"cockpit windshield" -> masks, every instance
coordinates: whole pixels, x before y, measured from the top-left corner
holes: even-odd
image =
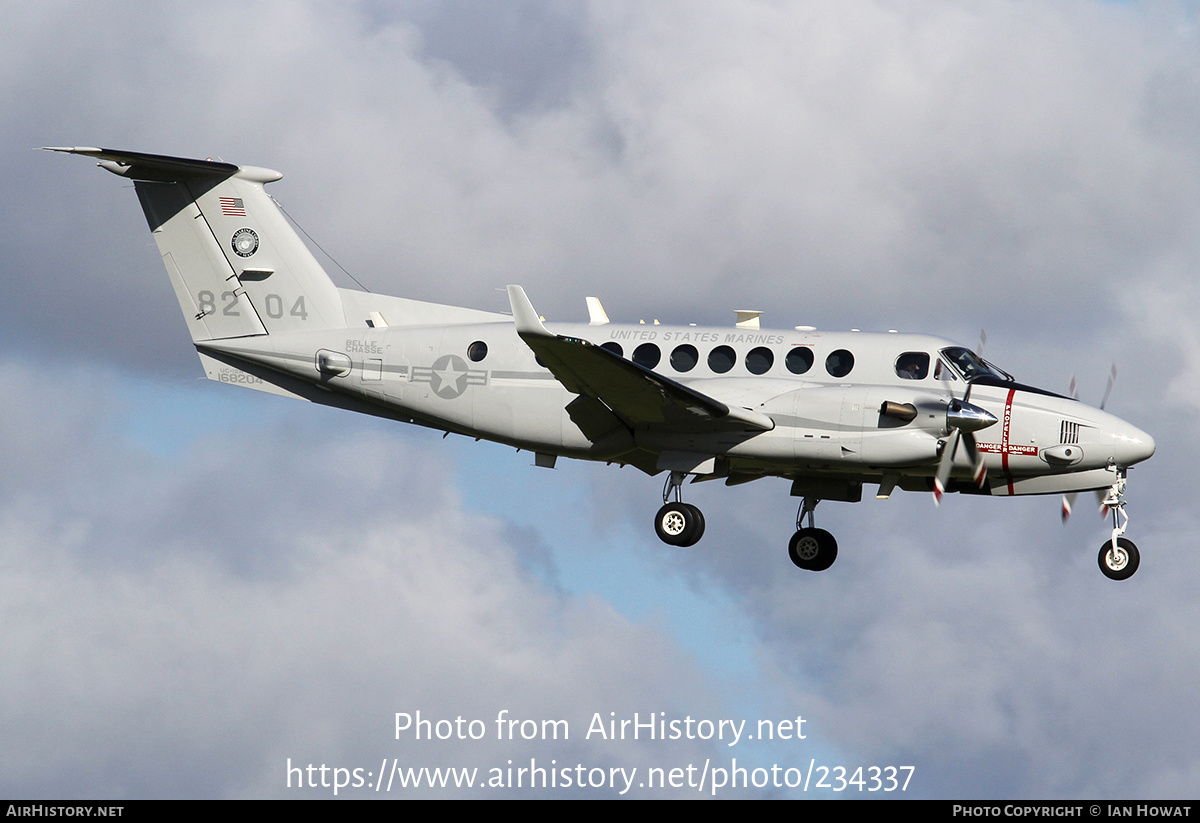
[[[961,347],[949,347],[941,350],[942,357],[953,366],[956,371],[967,380],[974,380],[978,378],[990,378],[1007,382],[1011,382],[1015,379],[1007,373],[991,364],[968,349]]]

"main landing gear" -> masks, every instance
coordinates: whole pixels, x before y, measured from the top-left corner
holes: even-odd
[[[1113,528],[1111,539],[1101,546],[1098,557],[1099,567],[1103,574],[1112,580],[1126,580],[1135,573],[1140,563],[1140,555],[1135,544],[1123,536],[1129,518],[1124,509],[1125,504],[1124,495],[1126,480],[1125,468],[1116,468],[1117,480],[1108,491],[1103,501],[1103,505],[1112,515]]]
[[[799,568],[810,571],[824,571],[832,565],[837,556],[837,542],[830,532],[814,527],[814,510],[820,500],[805,497],[802,502],[797,515],[797,530],[789,541],[788,552],[793,563]],[[802,526],[806,514],[809,526]]]
[[[704,516],[697,506],[681,502],[681,486],[686,476],[685,472],[671,471],[668,477],[663,492],[664,504],[657,513],[655,520],[655,530],[661,540],[667,544],[683,547],[690,547],[700,540],[703,535],[705,527]]]
[[[699,507],[681,501],[681,487],[686,477],[684,472],[674,471],[669,474],[663,489],[664,504],[655,516],[655,529],[658,536],[665,544],[689,548],[700,540],[705,530],[705,519]],[[813,527],[814,510],[820,500],[805,497],[802,502],[797,515],[797,530],[789,541],[788,552],[793,563],[799,568],[810,571],[824,571],[833,564],[837,556],[837,543],[831,532]],[[802,524],[806,516],[808,523],[807,528]]]

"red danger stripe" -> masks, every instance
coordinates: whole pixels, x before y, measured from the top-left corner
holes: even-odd
[[[1002,438],[1000,443],[976,442],[976,448],[980,453],[999,453],[1002,458],[1002,471],[1007,481],[1008,495],[1014,494],[1013,478],[1009,471],[1009,455],[1034,455],[1038,454],[1038,448],[1034,445],[1011,444],[1010,439],[1012,407],[1016,389],[1010,389],[1006,398],[1002,426]]]
[[[1002,470],[1007,481],[1008,492],[1011,497],[1014,492],[1013,478],[1009,471],[1010,433],[1013,398],[1015,394],[1015,389],[1010,389],[1006,398],[1003,421],[1002,444]]]

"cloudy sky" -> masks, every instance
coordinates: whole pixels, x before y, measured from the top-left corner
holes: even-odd
[[[1189,421],[1200,409],[1200,23],[1195,3],[985,0],[962,2],[321,2],[153,3],[13,2],[0,8],[1,200],[0,361],[0,795],[67,798],[331,796],[330,790],[288,788],[288,763],[378,772],[381,763],[417,767],[601,769],[708,768],[914,767],[907,797],[1194,798],[1200,785],[1200,603],[1200,531],[1190,473],[1200,455]],[[614,320],[731,324],[733,308],[765,308],[764,326],[919,330],[974,344],[987,329],[987,355],[1024,381],[1099,401],[1111,363],[1120,365],[1109,409],[1155,435],[1159,454],[1130,474],[1130,532],[1144,556],[1139,574],[1119,585],[1100,576],[1095,557],[1107,527],[1083,506],[1063,529],[1056,498],[952,499],[936,510],[926,494],[820,506],[817,523],[838,535],[842,555],[829,573],[799,574],[785,556],[796,508],[784,481],[688,489],[710,524],[704,541],[687,552],[660,545],[651,528],[662,480],[590,463],[535,469],[528,454],[205,382],[132,190],[85,159],[30,151],[40,145],[93,145],[269,166],[287,175],[269,189],[335,259],[370,290],[504,311],[503,285],[520,282],[549,319],[584,319],[584,295],[599,295]],[[805,720],[803,741],[607,740],[586,733],[593,717],[625,719]],[[396,712],[483,723],[483,739],[430,741],[394,731]],[[497,740],[495,717],[569,722],[569,740]],[[394,790],[392,796],[571,796],[579,789]],[[695,788],[635,788],[631,796],[693,797]],[[771,786],[723,791],[723,796],[804,795]]]

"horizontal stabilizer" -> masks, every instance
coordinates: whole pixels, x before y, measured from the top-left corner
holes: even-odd
[[[209,175],[223,177],[229,177],[240,169],[237,165],[217,161],[192,159],[91,147],[43,147],[43,150],[83,155],[116,164],[121,167],[126,167],[126,171],[117,171],[117,173],[139,179],[138,173],[157,172],[152,179],[159,179],[164,172],[168,175],[181,176]],[[133,174],[126,173],[137,169]]]

